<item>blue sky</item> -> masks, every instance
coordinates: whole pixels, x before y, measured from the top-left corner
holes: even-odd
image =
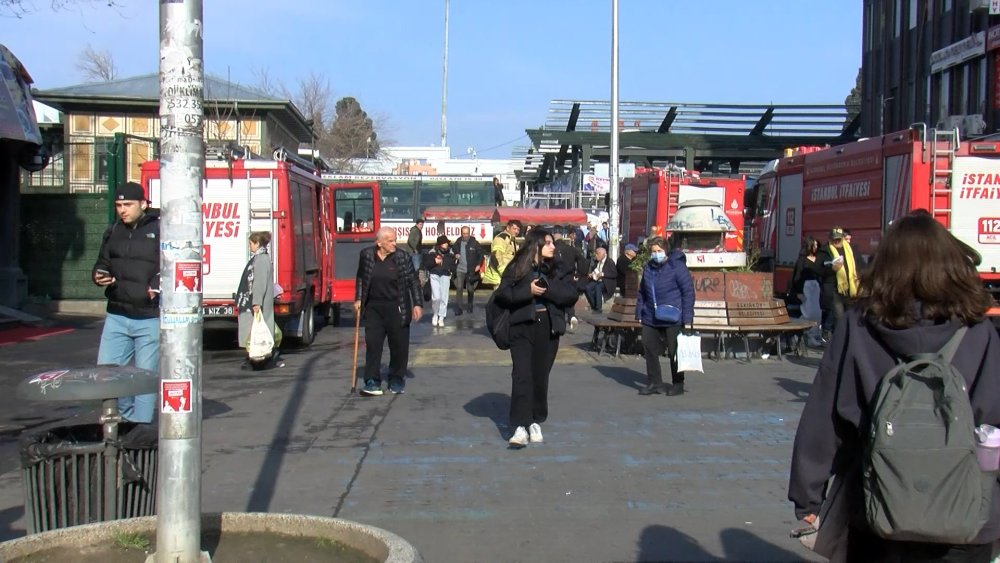
[[[620,0],[620,100],[625,101],[664,101],[722,103],[841,103],[855,83],[861,51],[861,2],[845,0]],[[445,0],[289,0],[279,3],[250,0],[204,0],[206,71],[242,84],[255,85],[254,69],[263,69],[290,87],[311,72],[328,77],[335,97],[355,96],[369,113],[385,119],[384,137],[399,145],[432,145],[440,142],[441,81]],[[551,99],[610,99],[611,0],[450,0],[448,139],[453,155],[465,155],[467,147],[475,147],[481,158],[507,158],[513,146],[529,144],[523,130],[543,125]],[[158,63],[158,3],[147,0],[116,0],[120,6],[110,9],[100,2],[81,8],[51,11],[48,0],[27,0],[35,10],[19,19],[0,15],[0,39],[26,66],[39,90],[82,83],[74,63],[87,44],[113,52],[120,78],[156,72]]]

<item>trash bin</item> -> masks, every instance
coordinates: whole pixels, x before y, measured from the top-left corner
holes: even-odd
[[[157,431],[149,425],[136,425],[116,443],[105,443],[100,423],[54,428],[27,436],[21,440],[22,479],[25,491],[25,512],[28,534],[76,525],[155,514],[156,473],[157,469]]]
[[[18,396],[30,400],[67,401],[103,398],[101,423],[55,427],[24,436],[20,442],[22,480],[25,491],[25,513],[28,534],[83,524],[155,514],[158,435],[158,425],[121,422],[115,397],[158,391],[158,377],[155,373],[126,366],[99,366],[95,368],[50,371],[25,380],[18,388]]]

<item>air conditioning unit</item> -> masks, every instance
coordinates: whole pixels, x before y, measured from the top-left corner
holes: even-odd
[[[964,116],[960,130],[963,137],[982,135],[984,132],[986,127],[986,123],[982,116],[978,114],[973,114]]]
[[[940,130],[953,130],[958,129],[960,133],[962,132],[963,122],[965,115],[949,115],[938,122],[936,128]]]

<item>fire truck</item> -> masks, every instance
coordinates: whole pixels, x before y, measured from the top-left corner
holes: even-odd
[[[628,242],[635,242],[644,236],[673,234],[680,249],[686,254],[688,268],[712,268],[743,267],[747,263],[744,248],[744,199],[747,183],[746,176],[708,177],[676,167],[664,168],[637,168],[635,177],[623,181],[622,226]]]
[[[307,161],[277,153],[275,159],[247,159],[206,160],[202,206],[204,237],[202,272],[203,315],[206,321],[220,320],[235,321],[237,317],[234,296],[244,268],[250,257],[247,240],[251,232],[269,231],[273,234],[270,250],[274,267],[274,280],[283,290],[274,300],[275,317],[284,334],[307,346],[314,340],[317,315],[325,322],[338,323],[341,305],[353,303],[357,268],[361,249],[373,244],[380,224],[378,184],[324,184]],[[162,201],[158,160],[142,164],[142,182],[154,207],[159,207]]]
[[[878,245],[883,232],[895,219],[917,209],[927,210],[955,236],[978,251],[983,258],[978,270],[987,287],[994,291],[1000,278],[1000,141],[961,141],[956,130],[929,130],[921,123],[910,129],[831,148],[802,148],[783,158],[769,163],[752,189],[750,244],[759,249],[761,269],[775,271],[775,289],[786,288],[804,236],[811,235],[824,244],[831,228],[837,226],[849,230],[859,268],[870,259]]]

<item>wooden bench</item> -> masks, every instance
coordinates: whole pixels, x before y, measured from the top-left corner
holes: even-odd
[[[815,326],[815,322],[793,319],[786,323],[732,326],[726,325],[708,325],[695,323],[693,327],[698,333],[710,335],[716,339],[716,346],[714,352],[716,362],[728,356],[725,346],[727,337],[736,337],[743,341],[747,362],[751,361],[752,355],[750,351],[749,339],[750,335],[759,335],[765,338],[772,335],[777,336],[776,340],[777,356],[780,361],[784,359],[782,336],[795,334],[800,336],[793,352],[800,357],[804,355],[805,339],[801,337],[805,331]],[[595,319],[593,323],[594,331],[591,343],[592,349],[602,356],[606,350],[610,356],[620,357],[622,346],[632,338],[639,338],[642,325],[637,321],[625,321],[606,319]]]

